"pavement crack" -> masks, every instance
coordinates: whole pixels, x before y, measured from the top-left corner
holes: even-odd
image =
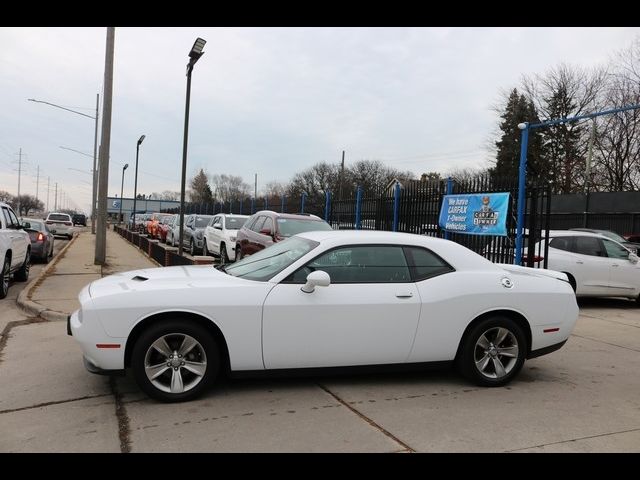
[[[636,352],[640,352],[640,350],[629,347],[624,346],[612,343],[597,339],[586,336],[578,335],[574,333],[570,334],[576,337],[590,340],[598,343],[602,343],[613,346],[617,347]]]
[[[23,319],[25,320],[14,321],[8,322],[0,335],[0,364],[2,361],[2,353],[4,348],[7,343],[10,336],[9,333],[13,328],[25,325],[39,323],[44,323],[49,321],[45,319],[38,317],[32,317],[34,318]]]
[[[626,430],[613,432],[594,435],[582,437],[566,440],[544,444],[526,447],[518,449],[505,451],[508,453],[531,449],[534,448],[539,448],[552,445],[556,445],[584,440],[588,439],[597,438],[614,435],[633,432],[640,431],[640,428],[635,428]]]
[[[90,395],[69,399],[54,401],[46,402],[38,404],[22,407],[11,409],[0,410],[0,414],[12,413],[26,410],[45,407],[49,406],[73,402],[102,397],[108,396],[111,394],[98,394],[94,395]]]
[[[383,427],[367,416],[360,412],[347,402],[331,391],[325,386],[318,383],[317,385],[323,390],[334,398],[334,399],[354,413],[370,425],[403,447],[402,451],[413,453],[415,453],[415,450]]]
[[[109,379],[109,383],[113,394],[115,398],[115,411],[118,423],[118,428],[120,444],[120,449],[121,453],[131,453],[130,427],[130,423],[123,400],[123,395],[118,389],[115,377],[111,376]]]

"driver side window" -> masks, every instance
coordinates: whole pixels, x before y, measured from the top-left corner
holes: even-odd
[[[307,275],[312,272],[318,270],[324,271],[329,274],[332,284],[349,283],[404,283],[411,282],[410,273],[402,247],[382,245],[359,245],[336,249],[322,255],[313,260],[290,276],[285,282],[290,283],[305,283]]]
[[[603,240],[603,241],[608,258],[615,258],[628,259],[630,253],[627,249],[620,245],[612,241],[608,240]]]

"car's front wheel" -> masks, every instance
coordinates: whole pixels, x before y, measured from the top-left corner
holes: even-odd
[[[207,244],[207,238],[203,239],[203,256],[209,256],[209,252]]]
[[[135,343],[132,353],[132,366],[135,379],[142,390],[152,398],[165,402],[176,402],[192,400],[209,387],[218,375],[220,363],[219,349],[212,335],[202,325],[184,320],[163,321],[148,328]]]
[[[225,244],[221,242],[220,247],[220,263],[221,265],[225,265],[229,263],[229,258],[227,252],[227,248]]]
[[[513,320],[507,317],[497,316],[483,319],[470,330],[464,338],[458,362],[460,370],[469,379],[479,385],[492,387],[505,385],[514,378],[523,366],[527,351],[526,337],[521,327]]]

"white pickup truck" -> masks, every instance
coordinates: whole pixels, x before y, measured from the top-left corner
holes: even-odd
[[[26,281],[29,275],[31,242],[29,235],[22,227],[12,208],[8,204],[0,202],[0,263],[0,299],[5,298],[8,293],[10,276],[13,274],[16,281]]]

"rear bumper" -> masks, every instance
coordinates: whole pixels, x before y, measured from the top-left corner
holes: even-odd
[[[531,359],[548,354],[560,349],[565,344],[567,340],[563,341],[546,347],[531,351],[527,357],[527,359]]]

